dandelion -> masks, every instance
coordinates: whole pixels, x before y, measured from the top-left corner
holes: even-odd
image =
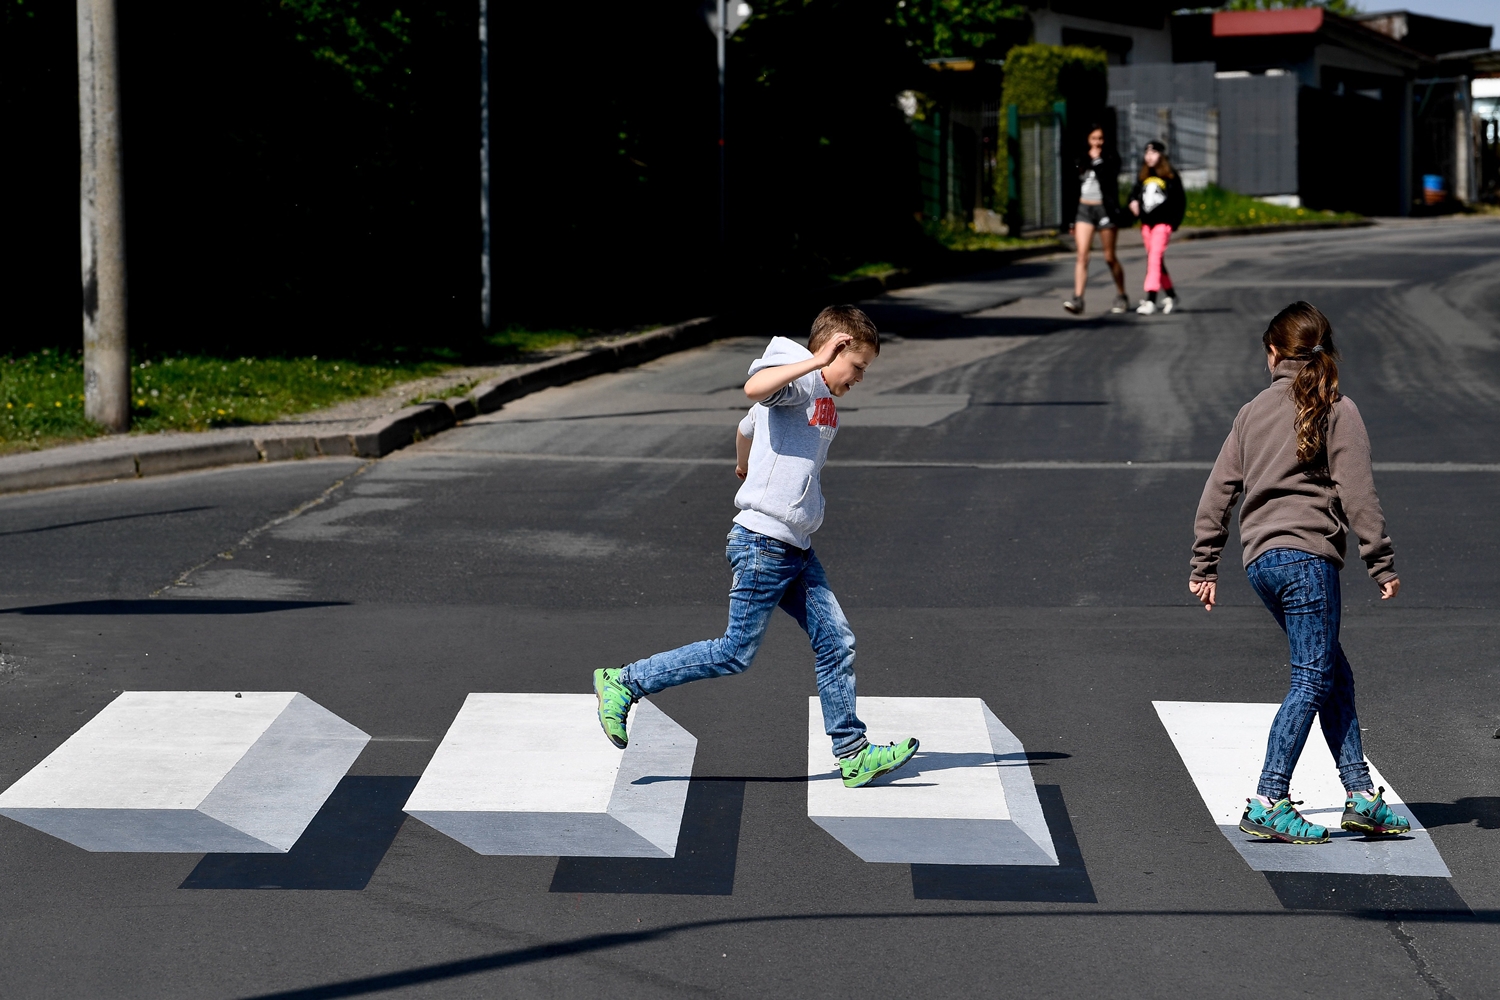
[[[55,401],[54,404],[55,407],[59,408],[63,405],[61,401]]]

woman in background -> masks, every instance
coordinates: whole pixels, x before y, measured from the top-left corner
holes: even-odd
[[[1125,292],[1124,271],[1116,256],[1118,222],[1121,218],[1118,194],[1119,157],[1114,151],[1106,148],[1105,132],[1100,125],[1091,125],[1087,135],[1087,150],[1075,159],[1076,182],[1070,185],[1070,196],[1076,192],[1076,208],[1071,213],[1069,232],[1075,236],[1077,251],[1073,297],[1063,302],[1064,309],[1073,314],[1081,314],[1085,307],[1084,299],[1093,234],[1098,230],[1106,261],[1118,293],[1110,312],[1123,313],[1129,308],[1129,302]]]

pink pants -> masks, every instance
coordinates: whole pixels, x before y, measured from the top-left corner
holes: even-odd
[[[1154,225],[1145,225],[1141,227],[1143,242],[1148,253],[1147,271],[1144,283],[1144,290],[1149,293],[1173,289],[1172,281],[1163,264],[1164,254],[1170,239],[1172,227],[1166,224]]]

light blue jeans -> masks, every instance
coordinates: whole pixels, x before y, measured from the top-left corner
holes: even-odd
[[[859,751],[866,744],[865,725],[857,718],[854,668],[855,638],[812,549],[804,550],[736,524],[728,535],[726,555],[734,571],[727,631],[721,638],[694,643],[626,665],[620,680],[636,698],[699,679],[741,673],[752,665],[775,607],[780,606],[807,632],[815,655],[816,677],[826,731],[833,741],[834,756],[843,757]]]
[[[1250,582],[1289,639],[1292,685],[1272,724],[1257,793],[1274,802],[1288,794],[1291,775],[1309,737],[1314,715],[1319,718],[1323,735],[1336,762],[1346,791],[1371,790],[1372,784],[1364,756],[1356,711],[1352,669],[1340,645],[1341,593],[1337,566],[1327,559],[1299,550],[1280,548],[1267,551],[1246,567]]]

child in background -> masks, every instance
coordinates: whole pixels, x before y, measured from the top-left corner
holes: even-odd
[[[844,785],[857,788],[904,765],[919,748],[916,738],[890,745],[870,745],[856,712],[854,636],[809,542],[825,516],[819,476],[839,424],[835,402],[857,384],[880,351],[878,331],[866,315],[852,305],[825,308],[813,322],[807,350],[788,338],[774,337],[762,357],[752,364],[744,393],[754,404],[736,431],[736,474],[744,483],[734,499],[740,510],[727,540],[727,557],[733,569],[728,628],[722,638],[698,642],[625,665],[593,672],[601,727],[617,748],[628,745],[627,720],[632,703],[647,695],[697,679],[741,673],[751,665],[776,607],[782,607],[807,632],[815,653],[817,681],[825,724]]]
[[[1160,309],[1165,315],[1172,312],[1176,302],[1176,292],[1163,260],[1172,231],[1181,225],[1186,209],[1186,201],[1181,181],[1172,167],[1163,144],[1154,140],[1147,143],[1137,181],[1129,194],[1129,209],[1141,220],[1143,242],[1147,251],[1147,271],[1144,283],[1145,297],[1137,307],[1138,314],[1149,315],[1156,312],[1158,291],[1164,296]]]
[[[1393,812],[1373,787],[1363,753],[1351,667],[1340,645],[1341,595],[1339,577],[1350,527],[1359,536],[1359,553],[1385,600],[1395,597],[1401,587],[1373,478],[1367,432],[1354,402],[1339,393],[1337,354],[1328,319],[1314,306],[1300,300],[1279,312],[1262,335],[1273,383],[1239,411],[1203,492],[1196,516],[1196,538],[1189,587],[1208,611],[1216,602],[1217,567],[1234,501],[1243,493],[1240,526],[1244,562],[1251,584],[1288,637],[1292,675],[1291,688],[1273,722],[1256,797],[1249,799],[1239,829],[1256,837],[1296,844],[1327,843],[1327,829],[1304,820],[1288,797],[1290,779],[1317,716],[1347,792],[1341,827],[1371,836],[1398,835],[1409,831],[1409,820]]]

